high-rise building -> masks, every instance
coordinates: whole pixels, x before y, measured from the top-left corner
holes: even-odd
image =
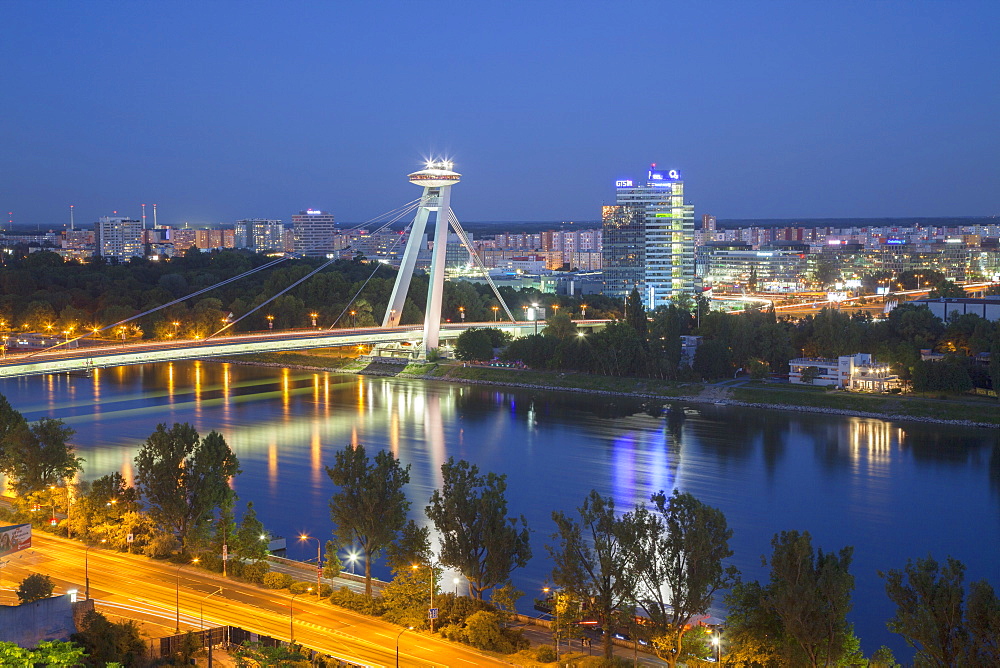
[[[144,254],[142,221],[123,217],[102,217],[94,224],[96,247],[96,254],[105,258],[121,261],[129,260],[133,257],[142,257]]]
[[[236,248],[244,248],[259,252],[284,251],[284,228],[281,220],[259,219],[244,219],[236,222],[234,228],[234,242]]]
[[[693,295],[695,286],[694,219],[693,206],[685,204],[683,182],[677,170],[657,170],[654,165],[649,169],[644,186],[633,179],[616,180],[616,206],[603,208],[603,260],[607,295],[626,296],[634,288],[638,288],[647,309],[667,305],[673,297],[683,294]]]
[[[294,235],[294,245],[295,251],[306,256],[326,257],[336,251],[334,240],[336,232],[336,228],[333,215],[324,211],[308,209],[292,216]]]

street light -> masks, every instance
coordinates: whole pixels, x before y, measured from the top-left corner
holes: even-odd
[[[432,565],[428,564],[428,566],[430,573],[430,604],[428,616],[430,623],[430,629],[431,633],[434,633],[434,618],[430,616],[430,610],[434,608],[434,571]],[[419,569],[420,564],[413,564],[411,568],[415,571]]]
[[[181,322],[175,321],[171,323],[174,328],[174,334],[175,338],[180,336],[179,335],[179,331],[180,323]],[[96,328],[95,331],[96,333]]]
[[[720,632],[717,632],[712,635],[711,642],[714,646],[716,657],[716,662],[721,664],[721,639]]]
[[[459,306],[458,308],[460,315],[460,317],[463,324],[465,320],[465,310],[464,306]]]
[[[586,313],[587,305],[585,304],[581,304],[582,319],[586,320]]]
[[[321,544],[318,537],[312,537],[305,534],[300,534],[299,539],[301,541],[315,540],[317,543],[317,571],[316,586],[317,596],[320,597],[321,587],[322,561],[321,556]]]
[[[269,330],[273,330],[274,315],[267,315],[266,318],[268,320],[268,324]]]
[[[312,327],[315,328],[317,327],[317,321],[318,315],[316,312],[312,312],[310,315],[312,323]]]
[[[356,328],[356,311],[351,309],[350,314],[352,318],[352,328]]]
[[[403,629],[397,634],[396,643],[396,668],[400,667],[399,666],[399,641],[400,637],[405,631],[409,630],[413,631],[413,627],[408,627]]]
[[[532,319],[534,322],[534,334],[537,335],[538,333],[537,327],[538,317],[538,303],[532,303],[533,310],[533,314]]]
[[[457,576],[453,578],[453,583],[455,587],[455,595],[457,598],[458,594],[457,593],[458,587],[460,580]]]
[[[351,566],[351,574],[354,575],[355,573],[355,564],[358,560],[360,555],[356,552],[351,552],[347,554],[347,559]]]
[[[560,647],[559,636],[559,609],[558,592],[552,591],[556,615],[555,616],[555,625],[553,633],[555,648],[556,661],[558,664],[559,658],[559,651]],[[549,587],[544,587],[543,592],[547,593],[551,592]]]
[[[312,591],[312,587],[308,587],[306,592],[300,592],[296,593],[291,596],[289,611],[290,619],[289,623],[290,625],[290,645],[294,646],[294,610],[293,606],[295,597],[303,593],[310,592]]]
[[[175,583],[175,610],[176,616],[175,629],[175,633],[179,633],[179,576],[181,568],[187,564],[182,563],[177,567],[175,575],[176,580]],[[189,563],[196,564],[200,562],[199,558],[195,558]]]
[[[494,305],[490,308],[493,310],[494,314],[494,319],[496,323],[498,320],[498,316],[499,306]]]
[[[85,550],[85,594],[86,600],[90,600],[90,596],[89,593],[90,589],[89,584],[89,550],[95,545],[89,545]],[[102,539],[100,542],[101,544],[106,543],[106,539]]]

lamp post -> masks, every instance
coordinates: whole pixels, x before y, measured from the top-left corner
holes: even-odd
[[[396,668],[400,667],[399,666],[399,641],[400,637],[405,631],[409,630],[413,630],[413,627],[408,627],[403,629],[397,634],[395,651],[396,655]]]
[[[269,330],[273,330],[274,316],[272,315],[267,315],[266,318],[268,322],[268,324]]]
[[[585,304],[581,304],[582,319],[586,320],[586,313],[587,305]]]
[[[174,334],[175,338],[180,336],[179,335],[179,331],[180,323],[181,322],[175,321],[171,323],[174,328]]]
[[[351,309],[350,314],[352,318],[352,328],[356,328],[356,311]]]
[[[321,555],[321,544],[318,537],[312,537],[305,534],[300,534],[299,539],[301,541],[315,540],[317,544],[317,568],[316,587],[317,595],[319,598],[321,591],[322,560]]]
[[[498,323],[498,316],[499,306],[494,305],[491,308],[494,314],[494,321]]]
[[[711,641],[714,647],[716,656],[716,662],[721,664],[721,632],[717,631],[712,635]]]
[[[461,322],[464,323],[465,319],[465,310],[464,306],[459,306],[458,309],[460,314]]]
[[[90,600],[90,596],[89,594],[90,590],[89,583],[89,550],[95,545],[89,545],[85,550],[85,596],[86,600]],[[105,543],[107,539],[102,539],[100,543]]]
[[[538,333],[537,327],[538,317],[538,303],[532,303],[533,315],[532,319],[534,323],[534,334],[537,335]]]
[[[434,605],[434,570],[432,564],[427,564],[430,572],[430,600],[429,613],[428,615],[430,623],[430,629],[431,633],[434,633],[434,618],[430,616],[430,609],[433,609]],[[420,565],[413,563],[412,568],[414,571],[418,570]]]
[[[359,558],[359,554],[356,552],[351,552],[347,554],[347,559],[350,564],[351,568],[351,574],[354,575],[355,573],[355,564]]]
[[[207,599],[214,595],[222,592],[224,588],[220,587],[203,598],[200,603],[200,621],[202,636],[202,642],[208,645],[208,665],[210,668],[213,664],[212,644],[210,637],[206,643],[204,614],[204,604]]]
[[[553,630],[553,634],[555,647],[556,662],[558,663],[559,659],[560,639],[559,632],[559,609],[558,592],[553,591],[553,596],[555,611],[555,625]],[[543,592],[547,593],[551,592],[549,587],[544,587]]]
[[[455,587],[455,594],[456,598],[458,596],[457,592],[459,583],[460,581],[458,577],[454,577],[453,579],[453,583]]]
[[[290,601],[289,611],[290,637],[290,645],[294,646],[294,610],[293,606],[295,598],[303,592],[299,592],[292,595]],[[312,592],[312,587],[309,587],[305,592]]]
[[[179,576],[181,568],[187,564],[181,563],[177,568],[175,574],[175,633],[179,633]],[[200,560],[198,558],[194,558],[191,562],[193,564],[197,564]]]
[[[312,323],[312,327],[315,328],[317,327],[317,321],[318,315],[316,312],[312,312],[310,315]]]

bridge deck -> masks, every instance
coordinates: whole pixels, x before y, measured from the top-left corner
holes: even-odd
[[[422,335],[422,325],[387,328],[378,327],[337,330],[299,330],[275,332],[259,332],[197,340],[148,341],[123,345],[94,346],[69,349],[59,348],[49,351],[9,355],[0,362],[0,378],[85,370],[97,368],[269,352],[280,352],[318,348],[345,347],[395,342],[420,342]],[[474,323],[442,323],[441,334],[442,339],[454,339],[464,331],[474,327],[497,327],[518,337],[527,335],[544,326],[544,322],[498,323],[494,322]],[[602,320],[577,321],[577,326],[590,329],[603,327],[608,321]]]

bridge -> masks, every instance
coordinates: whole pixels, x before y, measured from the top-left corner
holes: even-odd
[[[279,264],[288,258],[280,258],[201,290],[41,351],[6,357],[0,365],[0,378],[86,370],[105,367],[270,352],[353,346],[376,346],[387,354],[424,359],[438,350],[440,341],[457,338],[461,332],[473,327],[496,327],[516,337],[539,332],[536,308],[528,311],[531,322],[518,322],[508,307],[450,206],[450,190],[461,178],[450,161],[428,161],[424,169],[410,174],[409,181],[423,188],[421,197],[386,214],[393,217],[382,229],[387,227],[407,213],[415,211],[401,265],[380,327],[336,329],[336,321],[330,329],[274,331],[235,334],[234,325],[333,263],[331,259],[231,322],[227,317],[221,329],[202,339],[154,341],[117,345],[72,347],[93,334],[123,328],[125,324]],[[508,320],[482,323],[441,323],[448,229],[453,230],[483,273],[499,304]],[[433,213],[434,233],[423,327],[399,325],[411,280],[427,226]],[[577,321],[577,327],[589,328],[603,327],[607,320]],[[357,298],[380,266],[377,262],[371,275],[352,300]]]
[[[233,356],[267,352],[282,352],[320,348],[370,346],[396,344],[399,356],[418,357],[423,339],[423,325],[357,328],[334,330],[299,330],[256,332],[204,339],[156,341],[56,349],[18,355],[8,355],[0,366],[0,379],[32,375],[87,371],[97,368]],[[495,327],[515,337],[531,335],[545,326],[544,321],[517,322],[443,323],[440,327],[440,340],[453,341],[463,332],[472,328]],[[581,331],[598,329],[607,325],[607,320],[582,320],[575,323]]]

